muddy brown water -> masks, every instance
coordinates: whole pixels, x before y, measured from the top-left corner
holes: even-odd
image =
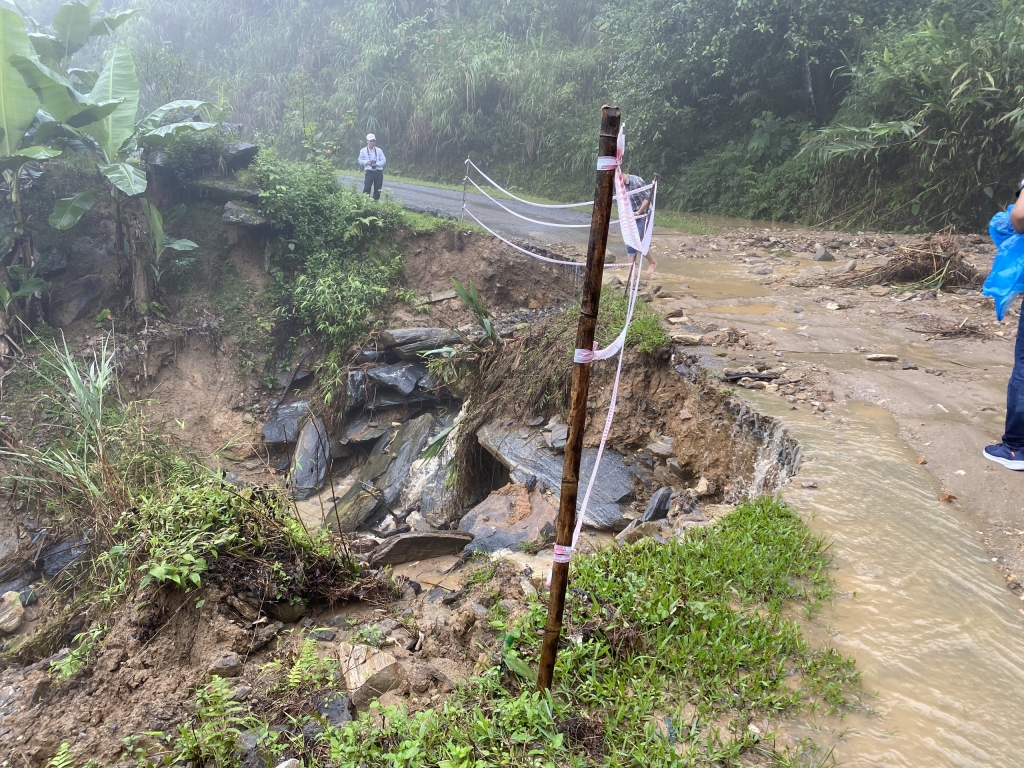
[[[805,412],[789,412],[784,401],[757,394],[751,398],[762,412],[781,418],[801,445],[804,464],[782,495],[808,518],[814,531],[829,538],[839,593],[835,601],[805,626],[813,641],[826,642],[856,659],[866,693],[878,692],[865,702],[871,710],[838,718],[809,718],[787,729],[792,736],[835,746],[835,757],[842,766],[951,766],[976,768],[1021,765],[1022,738],[1014,693],[1024,690],[1024,623],[1020,601],[1004,588],[968,524],[955,507],[938,501],[939,488],[930,474],[916,465],[915,454],[900,440],[896,423],[884,408],[859,403],[836,411],[842,420],[826,422]],[[803,488],[803,482],[814,481],[818,488]]]
[[[794,412],[779,398],[752,392],[749,397],[761,412],[779,418],[801,445],[803,465],[782,496],[806,516],[814,532],[829,538],[838,596],[812,620],[803,622],[812,642],[825,643],[854,658],[863,677],[866,711],[835,717],[808,716],[781,729],[795,741],[805,738],[834,749],[836,763],[853,768],[884,766],[888,768],[983,768],[1024,765],[1024,741],[1015,704],[1024,686],[1024,604],[1007,590],[991,564],[971,521],[954,506],[938,501],[939,485],[900,438],[894,418],[882,407],[856,403],[835,410],[838,418],[826,421],[805,411]],[[720,315],[771,314],[771,304],[742,301],[765,295],[740,263],[719,259],[660,258],[657,278],[669,291],[688,284],[692,296],[713,302],[735,300],[737,306],[717,305],[706,310]],[[803,488],[802,481],[817,483],[817,488]],[[924,365],[924,350],[914,351]]]

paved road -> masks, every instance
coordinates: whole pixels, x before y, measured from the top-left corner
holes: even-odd
[[[542,247],[565,244],[585,250],[588,242],[589,232],[587,228],[575,229],[543,227],[520,219],[508,213],[475,190],[467,196],[467,207],[488,227],[505,237],[527,241]],[[408,209],[458,219],[462,213],[463,195],[461,190],[451,190],[398,182],[390,182],[385,175],[384,190],[388,191]],[[541,209],[515,202],[502,200],[502,204],[515,211],[533,219],[563,224],[582,224],[590,226],[590,209]],[[355,177],[339,176],[341,184],[350,184]]]

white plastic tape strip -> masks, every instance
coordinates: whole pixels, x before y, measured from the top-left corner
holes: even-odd
[[[477,165],[467,158],[466,162],[467,166],[471,166],[489,183],[504,194],[515,200],[528,205],[541,208],[560,209],[569,208],[584,207],[593,205],[593,201],[569,204],[545,204],[533,202],[519,197],[510,192],[499,185],[482,171]]]

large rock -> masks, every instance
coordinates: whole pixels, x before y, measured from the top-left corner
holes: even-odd
[[[267,226],[271,222],[255,206],[249,203],[231,200],[224,205],[222,219],[225,224],[243,227],[258,228]]]
[[[262,428],[263,439],[266,444],[277,445],[295,442],[298,437],[300,425],[309,411],[309,401],[300,400],[289,404],[277,407],[272,413],[270,418]]]
[[[327,514],[329,526],[339,532],[353,531],[381,507],[390,508],[401,492],[414,463],[419,457],[426,443],[435,418],[429,414],[424,414],[398,427],[392,427],[379,438],[355,483],[336,504],[332,513]]]
[[[480,444],[509,469],[511,478],[516,483],[524,483],[533,476],[544,486],[559,495],[564,457],[548,448],[542,436],[532,430],[522,429],[508,430],[496,422],[491,422],[478,429],[477,436]],[[620,531],[631,522],[625,515],[633,498],[632,480],[635,470],[626,464],[623,455],[612,449],[606,448],[587,512],[586,524],[597,529]],[[579,493],[581,500],[594,465],[597,450],[584,448],[581,464]]]
[[[643,514],[639,520],[642,523],[656,521],[667,518],[671,503],[672,487],[662,487],[652,495],[647,505]]]
[[[400,686],[407,676],[407,672],[394,656],[378,649],[363,645],[353,645],[343,642],[338,645],[338,654],[345,683],[353,704],[359,706]]]
[[[428,392],[416,392],[406,398],[399,394],[386,391],[378,391],[368,403],[367,407],[373,410],[402,407],[431,406],[436,403],[438,398],[435,394]]]
[[[462,338],[456,333],[448,329],[440,328],[405,328],[388,330],[381,333],[380,340],[385,347],[399,356],[402,360],[416,360],[421,359],[418,353],[458,342]]]
[[[50,295],[49,315],[51,324],[56,327],[65,327],[78,320],[97,313],[103,300],[106,288],[106,282],[99,277],[87,276],[56,288]]]
[[[400,393],[404,396],[409,396],[416,387],[418,382],[427,375],[427,369],[424,364],[412,362],[403,362],[396,364],[371,368],[366,371],[367,377],[373,381],[390,388]]]
[[[61,540],[44,547],[42,554],[42,571],[45,576],[52,578],[62,573],[69,568],[86,554],[88,541],[83,534],[77,537]]]
[[[259,151],[258,145],[246,142],[235,142],[227,145],[222,153],[222,156],[228,169],[232,171],[241,170],[248,167],[254,160]]]
[[[20,626],[24,615],[24,610],[19,593],[15,591],[9,591],[0,596],[0,633],[10,634],[16,632]]]
[[[340,440],[341,445],[347,445],[351,443],[360,443],[376,441],[387,431],[391,428],[391,421],[386,413],[380,413],[365,411],[345,421]]]
[[[290,476],[294,496],[299,500],[308,498],[321,488],[326,477],[330,450],[326,426],[320,417],[312,416],[306,420],[299,435],[291,465]]]
[[[474,540],[473,533],[461,532],[412,532],[391,537],[381,544],[370,554],[369,561],[372,566],[387,565],[395,565],[437,557],[450,556],[459,554]]]
[[[366,374],[360,370],[350,370],[347,374],[346,399],[345,410],[351,410],[356,408],[360,408],[366,403]]]
[[[250,203],[258,203],[261,191],[258,187],[247,187],[232,179],[216,178],[203,178],[189,182],[186,186],[188,192],[200,199],[205,199],[220,203],[225,203],[235,200],[239,200]]]
[[[472,548],[492,552],[502,549],[518,550],[520,542],[546,539],[548,533],[553,534],[557,510],[538,490],[528,491],[526,484],[507,487],[492,494],[468,511],[461,521],[459,529],[474,534]]]

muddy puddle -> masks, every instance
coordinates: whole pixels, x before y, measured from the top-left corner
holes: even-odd
[[[682,295],[690,295],[716,301],[763,297],[769,294],[768,289],[755,281],[740,278],[745,275],[748,265],[732,262],[723,262],[720,256],[707,259],[689,259],[658,255],[656,282],[661,284],[665,290]]]
[[[982,768],[1019,765],[1022,740],[1013,693],[1024,689],[1024,619],[1022,605],[1000,582],[966,517],[956,507],[936,500],[940,489],[897,435],[897,425],[884,408],[860,404],[836,410],[837,420],[823,421],[804,412],[792,412],[779,400],[756,395],[752,398],[762,412],[782,417],[802,446],[803,466],[782,495],[808,518],[813,529],[830,540],[839,595],[807,627],[812,641],[825,642],[856,659],[863,683],[871,713],[857,713],[841,719],[812,717],[785,730],[797,740],[805,737],[834,748],[838,764],[853,767],[881,766]]]

